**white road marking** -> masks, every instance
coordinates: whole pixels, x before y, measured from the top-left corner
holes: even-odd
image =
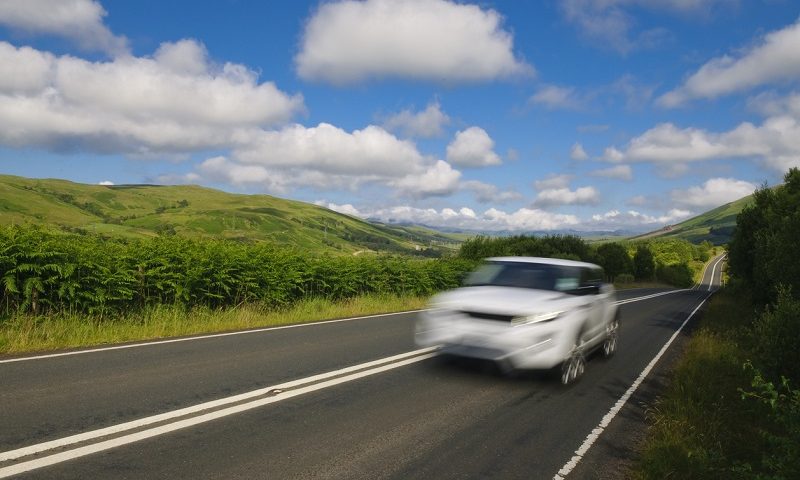
[[[326,324],[337,323],[366,319],[400,315],[420,312],[426,309],[419,309],[402,312],[379,314],[365,316],[288,325],[222,333],[144,342],[81,350],[7,359],[0,360],[0,364],[37,360],[93,353],[126,349],[159,345],[207,339],[246,334],[259,333],[276,330],[314,326]],[[646,299],[683,290],[676,290],[653,295],[620,301],[616,304],[628,303],[637,299]]]
[[[408,311],[371,315],[356,317],[288,325],[262,328],[205,335],[144,342],[139,343],[89,349],[41,355],[0,360],[0,364],[52,358],[108,351],[142,347],[198,340],[264,332],[269,331],[314,326],[318,325],[353,321],[357,320],[399,315],[413,313],[417,313],[424,310],[412,310]]]
[[[675,293],[689,291],[686,289],[680,289],[678,290],[671,290],[657,293],[640,297],[636,297],[629,299],[623,300],[619,300],[614,302],[615,305],[621,305],[640,301],[649,299],[654,298],[665,295],[673,294]]]
[[[596,428],[589,434],[570,460],[563,466],[553,478],[555,480],[562,480],[573,470],[595,442],[604,431],[644,380],[688,322],[704,304],[712,294],[710,292],[691,313],[661,349],[640,374],[628,390],[623,394],[609,411],[602,419]]]
[[[716,270],[716,269],[719,264],[725,257],[724,253],[718,260],[714,263],[711,275],[711,278],[709,282],[707,291],[711,291],[713,284],[714,277]]]
[[[85,438],[78,440],[74,436],[9,452],[2,453],[4,460],[20,458],[19,452],[25,450],[24,456],[42,452],[88,439],[96,438],[137,427],[130,425],[139,422],[139,426],[163,420],[164,415],[175,417],[185,415],[188,410],[199,411],[208,409],[210,404],[215,403],[221,405],[234,402],[250,396],[262,395],[274,391],[275,395],[173,422],[104,441],[5,467],[0,469],[0,479],[135,442],[196,425],[284,400],[419,362],[436,356],[436,347],[418,350],[295,381],[200,405],[117,426],[86,433]],[[337,377],[318,383],[311,383],[329,377]],[[163,417],[159,420],[152,420],[156,417]]]

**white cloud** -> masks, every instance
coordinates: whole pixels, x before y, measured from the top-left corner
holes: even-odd
[[[454,170],[446,161],[438,160],[434,165],[428,168],[423,172],[409,175],[391,183],[391,185],[398,188],[402,191],[416,197],[422,198],[434,196],[445,196],[454,193],[458,188],[461,175],[460,171]]]
[[[588,155],[581,144],[576,142],[570,149],[570,158],[575,161],[584,161],[589,159]]]
[[[628,165],[618,165],[609,168],[596,170],[591,172],[590,171],[590,175],[598,177],[610,178],[631,181],[633,178],[632,168]]]
[[[415,223],[438,227],[445,227],[478,230],[498,231],[505,230],[519,231],[552,230],[571,227],[579,224],[578,218],[572,215],[555,214],[535,209],[523,208],[509,213],[495,208],[491,208],[480,214],[469,208],[463,207],[457,210],[450,208],[439,210],[430,208],[424,209],[408,206],[397,206],[395,207],[359,212],[366,218],[374,218],[385,222],[396,223]]]
[[[687,210],[677,209],[671,209],[665,214],[656,216],[644,214],[634,210],[623,212],[615,209],[602,214],[595,214],[583,225],[587,228],[602,230],[655,228],[680,222],[692,216],[692,212]]]
[[[780,30],[767,34],[759,44],[734,57],[727,55],[713,59],[705,64],[696,72],[690,76],[682,86],[665,94],[657,100],[659,104],[666,107],[677,107],[694,98],[714,98],[764,85],[787,81],[800,81],[800,19],[793,24]]]
[[[105,180],[100,182],[99,181],[98,185],[105,186],[111,186],[115,185],[114,182],[113,182],[109,180]]]
[[[539,191],[534,202],[535,206],[543,207],[567,205],[593,205],[599,203],[600,199],[599,192],[593,187],[580,187],[573,191],[568,188],[561,188],[547,189]]]
[[[568,187],[569,184],[573,178],[573,176],[568,174],[553,174],[546,178],[541,180],[534,181],[534,188],[538,190],[546,190],[564,188]]]
[[[311,168],[323,172],[366,176],[395,177],[419,172],[426,161],[411,142],[399,139],[380,127],[370,125],[363,129],[349,132],[327,123],[321,123],[315,127],[307,127],[297,124],[288,126],[276,131],[260,131],[245,139],[241,147],[234,150],[234,157],[241,162],[272,167],[291,168]]]
[[[715,178],[707,181],[701,186],[695,186],[685,190],[674,190],[670,193],[670,197],[673,203],[680,206],[697,209],[707,209],[714,208],[739,199],[753,193],[756,189],[757,185],[745,181],[728,178]]]
[[[475,5],[460,4],[444,0],[372,0],[362,1],[343,0],[322,4],[305,25],[300,51],[294,59],[298,73],[304,79],[343,84],[379,77],[399,77],[447,82],[486,81],[509,76],[531,73],[534,69],[514,56],[512,35],[501,28],[502,17],[493,10],[484,10]]]
[[[0,23],[15,30],[33,34],[44,34],[60,36],[73,40],[83,49],[103,51],[113,56],[126,54],[128,49],[125,37],[115,36],[102,22],[107,13],[98,1],[90,0],[5,0],[0,3]]]
[[[386,129],[393,131],[399,131],[408,137],[430,138],[444,135],[444,127],[450,123],[450,118],[442,111],[438,102],[432,102],[422,111],[416,113],[409,110],[404,110],[386,119],[383,124]]]
[[[500,191],[497,186],[479,181],[475,180],[463,181],[460,187],[464,190],[471,191],[474,195],[477,201],[481,203],[488,203],[501,204],[515,201],[522,200],[523,196],[518,192],[512,190],[504,191]]]
[[[337,212],[355,217],[365,218],[367,217],[358,210],[358,209],[351,204],[336,204],[319,200],[314,202],[315,205],[321,206]]]
[[[724,158],[759,158],[767,166],[781,173],[794,166],[800,166],[800,117],[781,115],[768,118],[759,126],[746,122],[727,132],[716,133],[694,128],[681,129],[670,123],[660,124],[631,140],[623,150],[612,147],[607,148],[604,157],[607,161],[618,162],[651,162],[671,170],[685,171],[687,163],[692,162]]]
[[[779,95],[774,92],[763,92],[753,97],[749,98],[747,101],[748,108],[766,117],[771,117],[785,115],[789,115],[795,118],[800,118],[800,93],[794,92],[786,96]]]
[[[85,150],[108,153],[145,154],[156,152],[169,153],[227,147],[240,141],[246,131],[284,122],[303,109],[303,97],[284,94],[270,82],[258,83],[256,73],[242,65],[227,63],[219,67],[209,61],[204,47],[195,41],[184,41],[163,44],[153,57],[123,57],[107,62],[92,62],[70,56],[59,57],[25,47],[19,48],[0,41],[0,123],[8,127],[0,130],[0,143],[13,146],[33,146],[59,150]]]
[[[578,95],[574,88],[570,87],[564,87],[553,85],[547,85],[540,88],[534,95],[530,97],[529,101],[534,104],[543,106],[551,110],[562,109],[573,110],[577,110],[583,107],[584,101]]]
[[[493,150],[494,146],[494,142],[486,131],[478,127],[471,127],[465,130],[457,132],[454,139],[447,147],[447,160],[455,165],[466,167],[480,167],[498,165],[502,163],[501,159]]]

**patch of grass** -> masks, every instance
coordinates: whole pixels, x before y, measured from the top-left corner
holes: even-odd
[[[324,320],[419,309],[426,305],[427,298],[386,295],[368,295],[337,302],[318,298],[308,298],[284,309],[272,309],[256,304],[244,305],[227,309],[194,308],[189,309],[176,305],[150,307],[139,313],[114,318],[64,313],[48,316],[15,315],[0,323],[0,354],[22,353],[101,345],[143,340],[310,322]]]
[[[740,389],[749,389],[753,375],[742,367],[749,358],[752,346],[748,333],[754,315],[749,298],[739,292],[735,294],[730,290],[724,290],[712,299],[698,329],[688,343],[683,357],[676,366],[669,387],[648,411],[648,420],[652,424],[633,478],[642,479],[706,479],[755,478],[752,469],[760,463],[767,446],[763,430],[769,427],[767,407],[756,402],[743,401]]]

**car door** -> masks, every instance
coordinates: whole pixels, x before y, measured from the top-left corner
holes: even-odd
[[[602,287],[603,280],[601,272],[596,269],[590,268],[581,268],[581,273],[580,288],[587,297],[586,299],[589,304],[588,330],[590,333],[588,337],[590,343],[595,344],[599,342],[604,338],[605,332],[605,323],[607,298],[609,294]]]

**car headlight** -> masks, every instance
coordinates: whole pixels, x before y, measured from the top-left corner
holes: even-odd
[[[512,325],[516,326],[520,325],[546,322],[551,321],[559,317],[564,311],[550,311],[552,312],[541,313],[532,315],[515,317],[512,320]]]

